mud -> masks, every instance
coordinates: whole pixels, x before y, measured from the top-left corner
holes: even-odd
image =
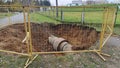
[[[51,44],[49,44],[48,39],[48,38],[50,35],[54,35],[58,37],[62,37],[69,41],[73,46],[73,50],[80,50],[87,49],[93,45],[95,44],[95,43],[99,38],[99,33],[96,31],[97,30],[91,27],[78,25],[76,24],[56,24],[58,25],[45,23],[41,24],[35,23],[31,23],[31,32],[33,48],[33,51],[38,52],[42,51],[43,52],[54,51],[54,50]],[[25,33],[26,33],[24,28],[24,24],[22,23],[17,23],[19,24],[15,24],[7,26],[1,29],[0,30],[0,49],[8,50],[10,51],[23,52],[27,52],[27,47],[25,43],[22,43],[22,41],[25,37]]]

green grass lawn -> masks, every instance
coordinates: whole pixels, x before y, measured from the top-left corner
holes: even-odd
[[[103,21],[103,12],[85,12],[85,21],[86,23],[101,23]],[[47,17],[46,16],[49,16],[53,18],[55,18],[55,13],[53,14],[53,12],[50,12],[50,13],[49,12],[44,12],[44,13],[42,13],[43,15],[39,14],[39,13],[33,13],[31,14],[31,18],[33,21],[38,21],[38,22],[57,22],[54,20]],[[65,12],[63,13],[63,18],[64,20],[63,21],[65,21],[65,22],[81,22],[81,12]],[[61,20],[61,17],[60,17],[60,12],[59,12],[59,17],[58,17],[58,20]],[[46,16],[42,16],[46,14]],[[49,13],[49,14],[48,13]],[[92,15],[92,16],[91,16]]]
[[[55,23],[59,23],[59,22],[53,19],[51,19],[48,17],[42,15],[38,13],[31,13],[30,15],[32,23],[33,22],[37,22],[41,23],[46,22],[51,23],[49,22]]]
[[[85,12],[85,18],[84,19],[85,23],[102,23],[103,21],[103,11],[96,11],[92,12]],[[79,22],[80,24],[81,20],[81,16],[82,12],[63,12],[63,21],[65,22],[69,22],[67,23],[72,22]],[[57,18],[55,16],[55,12],[51,12],[53,11],[49,12],[45,12],[43,13],[44,12],[40,13],[46,16],[49,16],[53,18]],[[120,24],[120,12],[119,10],[117,17],[116,24]],[[61,12],[59,12],[59,17],[56,19],[61,20]],[[110,17],[112,17],[111,15]]]
[[[67,12],[65,11],[70,12],[77,12],[75,11],[80,12],[84,10],[86,11],[84,12],[95,11],[103,11],[105,9],[103,8],[95,8],[98,7],[106,7],[104,6],[108,7],[106,6],[112,7],[116,7],[116,4],[96,4],[98,5],[93,5],[81,6],[79,7],[83,7],[85,8],[72,7],[66,8],[62,7],[64,8],[59,8],[59,11],[63,10],[63,11]],[[87,7],[91,7],[92,8],[87,8]]]
[[[55,13],[56,9],[53,9],[49,11],[40,12],[40,13],[46,15],[44,16],[49,16],[56,19],[61,20],[61,9],[63,12],[63,21],[65,22],[69,22],[67,23],[72,22],[79,22],[80,24],[81,20],[81,17],[83,9],[84,8],[78,8],[74,7],[76,8],[72,7],[67,7],[69,8],[58,8],[59,12],[58,13],[59,17],[58,18],[54,17],[56,16],[56,11]],[[116,7],[116,4],[100,4],[102,5],[87,5],[92,7],[93,6],[93,8],[85,8],[84,11],[85,15],[84,22],[87,23],[102,23],[103,22],[104,8],[94,8],[94,6],[96,7],[97,6],[107,6]],[[116,19],[116,24],[120,24],[120,10],[118,10],[117,21]],[[108,16],[111,17],[113,16]]]
[[[80,22],[81,20],[81,13],[79,12],[64,12],[63,16],[64,18],[63,17],[64,20],[62,21],[71,22]]]
[[[118,11],[117,20],[116,19],[116,24],[120,24],[120,11]]]
[[[103,15],[102,12],[85,12],[85,15],[84,22],[89,23],[101,23],[103,21],[102,18]],[[64,12],[64,21],[69,22],[81,22],[81,14],[83,13],[79,12]],[[91,17],[91,15],[92,15],[92,16]]]
[[[118,35],[120,35],[120,24],[116,24],[118,25],[115,25],[113,32],[113,34]],[[101,25],[97,25],[93,24],[93,25],[90,26],[93,27],[98,31],[101,31],[102,27]]]
[[[115,25],[114,29],[114,33],[118,35],[120,35],[120,23],[119,25]]]
[[[84,21],[87,23],[101,23],[103,20],[103,12],[102,11],[96,12],[97,11],[93,12],[85,12],[85,17]],[[63,12],[63,21],[66,22],[81,22],[81,16],[82,12]],[[43,15],[49,16],[53,18],[55,18],[55,12],[51,12],[53,11],[49,12],[43,12],[45,13],[42,12]],[[61,12],[59,12],[59,17],[56,19],[61,20]],[[48,13],[49,13],[49,14],[48,15]],[[92,16],[91,17],[91,15],[92,15]]]

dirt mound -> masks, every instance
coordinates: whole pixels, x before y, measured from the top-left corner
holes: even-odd
[[[67,39],[73,46],[74,44],[73,49],[76,50],[86,49],[93,45],[98,39],[98,33],[94,28],[86,26],[83,26],[75,24],[56,24],[58,25],[45,23],[41,24],[35,23],[31,23],[32,38],[33,50],[33,51],[37,52],[36,51],[48,52],[46,51],[54,51],[54,50],[51,44],[48,43],[48,38],[50,35],[54,35],[58,37],[62,37],[66,39]],[[22,41],[25,37],[25,33],[24,24],[22,23],[18,23],[20,24],[16,24],[10,25],[5,27],[0,30],[0,49],[3,49],[13,51],[22,52],[26,52],[27,50],[26,44],[22,43]]]

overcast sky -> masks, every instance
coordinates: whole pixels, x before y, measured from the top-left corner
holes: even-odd
[[[58,0],[59,5],[62,6],[60,5],[65,5],[72,2],[72,0]],[[56,0],[50,0],[51,4],[54,5],[55,5],[56,1],[55,3]],[[120,0],[108,0],[109,2],[120,1]],[[84,1],[86,0],[82,0]]]

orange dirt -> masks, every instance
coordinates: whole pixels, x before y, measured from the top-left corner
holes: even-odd
[[[94,28],[86,26],[83,26],[75,24],[57,24],[59,25],[45,23],[41,24],[35,23],[31,23],[32,38],[33,50],[33,51],[37,52],[40,51],[45,52],[50,51],[54,51],[54,50],[51,44],[49,44],[48,39],[48,38],[50,35],[54,35],[58,37],[62,37],[68,40],[73,46],[73,50],[77,50],[86,49],[90,47],[98,40],[99,34]],[[24,25],[23,23],[20,23],[11,25],[5,27],[0,30],[0,49],[8,50],[12,51],[21,52],[27,52],[27,48],[25,43],[22,43],[22,41],[25,37],[25,32]]]

